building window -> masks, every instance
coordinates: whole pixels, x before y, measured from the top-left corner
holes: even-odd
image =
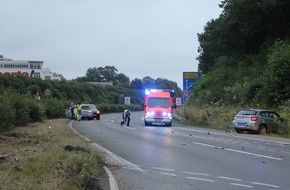
[[[40,73],[39,72],[35,72],[34,74],[34,78],[40,78]]]
[[[45,76],[45,80],[50,80],[52,78],[49,76]]]

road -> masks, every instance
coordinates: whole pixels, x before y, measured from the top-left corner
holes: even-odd
[[[109,167],[117,181],[120,190],[196,190],[237,190],[254,189],[269,190],[277,189],[290,190],[290,139],[277,138],[252,134],[240,134],[207,129],[203,128],[185,126],[174,123],[172,127],[156,126],[149,126],[145,127],[142,118],[142,112],[133,112],[130,127],[120,125],[121,118],[121,114],[105,114],[101,116],[101,120],[85,121],[74,121],[72,125],[75,130],[92,141],[104,148],[103,152],[110,165]]]

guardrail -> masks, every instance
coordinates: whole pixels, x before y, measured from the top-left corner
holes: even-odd
[[[179,121],[183,121],[185,119],[183,118],[182,117],[175,114],[173,114],[173,119]]]

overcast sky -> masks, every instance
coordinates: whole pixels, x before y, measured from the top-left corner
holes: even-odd
[[[1,20],[0,27],[0,53],[6,58],[11,58],[15,60],[31,60],[44,61],[44,67],[49,68],[54,72],[62,74],[67,79],[85,76],[87,69],[95,67],[115,66],[119,73],[123,73],[132,80],[136,78],[141,79],[146,76],[154,78],[162,78],[177,82],[181,89],[183,72],[197,71],[198,65],[196,58],[198,54],[197,50],[198,46],[197,33],[202,33],[206,23],[212,19],[218,18],[222,10],[218,6],[221,0],[45,0],[1,0],[0,15]]]

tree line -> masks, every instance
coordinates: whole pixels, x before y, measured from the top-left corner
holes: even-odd
[[[141,79],[137,78],[131,81],[125,74],[119,74],[117,69],[113,66],[105,66],[107,67],[89,68],[87,71],[86,76],[77,78],[71,81],[62,80],[62,81],[43,80],[38,78],[31,78],[20,75],[15,76],[10,74],[5,74],[0,77],[0,131],[16,125],[24,125],[30,122],[40,121],[45,118],[55,118],[64,117],[65,110],[69,107],[70,103],[80,101],[84,103],[91,103],[96,105],[100,109],[102,113],[109,112],[120,112],[128,107],[132,110],[141,110],[143,101],[145,88],[159,88],[174,89],[177,96],[181,96],[181,90],[175,82],[160,78],[154,79],[148,76]],[[131,105],[124,105],[124,97],[128,95],[131,99]],[[92,84],[88,82],[112,82],[113,85]],[[50,95],[44,92],[49,89]]]
[[[209,21],[204,28],[204,32],[198,34],[199,47],[198,49],[199,55],[197,59],[199,62],[199,69],[205,75],[202,79],[198,81],[194,94],[189,100],[190,105],[214,104],[219,105],[255,105],[259,104],[268,107],[273,107],[281,105],[290,105],[290,78],[288,74],[290,71],[290,0],[259,0],[255,1],[249,0],[222,0],[219,6],[223,9],[219,18]]]

